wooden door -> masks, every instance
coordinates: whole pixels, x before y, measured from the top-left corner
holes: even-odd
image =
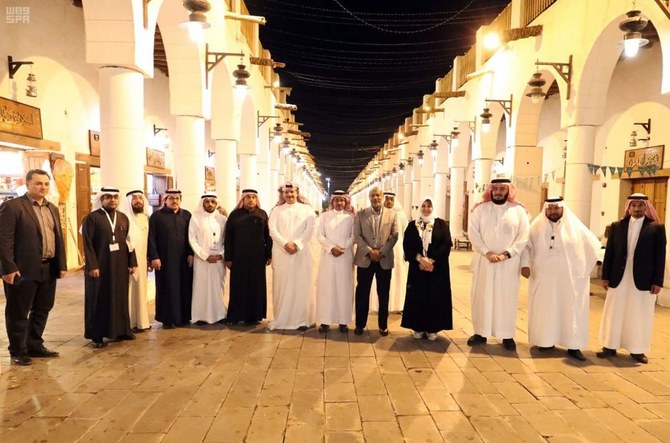
[[[632,180],[632,193],[642,193],[648,196],[650,201],[658,213],[661,222],[665,224],[666,201],[668,177],[652,177],[650,178],[641,178]]]
[[[78,232],[84,218],[91,210],[90,167],[88,164],[76,163],[76,194],[77,222],[76,229],[78,238],[77,242],[80,255],[80,264],[83,264],[83,240],[81,234]]]

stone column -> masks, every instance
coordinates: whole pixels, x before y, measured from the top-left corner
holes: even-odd
[[[586,226],[590,226],[591,201],[593,180],[587,164],[593,164],[593,158],[595,139],[595,126],[580,125],[568,127],[567,134],[567,150],[565,184],[565,194],[564,199],[567,205],[580,219]]]
[[[248,154],[244,153],[239,155],[240,171],[240,190],[249,188],[258,190],[260,192],[258,184],[259,184],[258,177],[258,169],[257,156],[254,154]]]
[[[467,208],[464,208],[465,178],[465,167],[451,167],[450,192],[450,209],[449,207],[450,232],[453,239],[458,238],[463,236],[463,222],[464,214]]]
[[[236,139],[217,139],[215,142],[215,162],[216,166],[215,171],[216,187],[219,204],[223,207],[230,213],[237,203],[236,181],[237,165]]]
[[[124,193],[133,189],[144,189],[144,167],[146,163],[146,149],[144,141],[144,76],[139,72],[127,68],[117,67],[103,67],[99,69],[100,93],[100,157],[102,186],[118,186]],[[203,168],[203,185],[204,183],[204,166]]]
[[[175,143],[175,186],[182,191],[182,207],[192,212],[197,206],[201,196],[204,192],[205,178],[205,121],[203,117],[194,116],[178,115],[176,121],[177,132]]]

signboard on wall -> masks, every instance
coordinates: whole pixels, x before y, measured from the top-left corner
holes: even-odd
[[[154,149],[150,148],[147,148],[146,151],[147,162],[147,166],[152,167],[161,168],[165,168],[165,153],[159,150]]]
[[[654,170],[662,169],[663,165],[664,151],[664,145],[659,145],[646,148],[633,149],[625,151],[624,164],[624,168],[634,168],[632,169],[655,167]]]
[[[89,149],[90,155],[95,156],[100,156],[100,133],[96,131],[89,130]]]
[[[0,97],[0,132],[23,136],[38,139],[42,139],[42,130],[41,113],[39,108],[34,107],[2,97]]]

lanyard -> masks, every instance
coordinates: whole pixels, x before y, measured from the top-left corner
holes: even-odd
[[[112,231],[112,243],[116,243],[115,236],[115,227],[117,218],[117,214],[115,210],[113,221],[112,219],[107,211],[103,209],[103,211],[105,214],[110,224]]]

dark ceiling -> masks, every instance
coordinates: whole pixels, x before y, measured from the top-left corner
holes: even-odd
[[[308,145],[324,178],[331,177],[331,189],[346,189],[363,167],[422,101],[423,95],[434,92],[436,79],[443,76],[450,70],[454,57],[467,51],[474,42],[476,30],[482,25],[490,23],[510,0],[244,0],[251,14],[265,16],[268,23],[260,28],[261,43],[271,52],[274,60],[286,63],[286,68],[277,70],[283,86],[293,87],[289,102],[297,105],[296,120],[304,123],[302,129],[312,134]]]

